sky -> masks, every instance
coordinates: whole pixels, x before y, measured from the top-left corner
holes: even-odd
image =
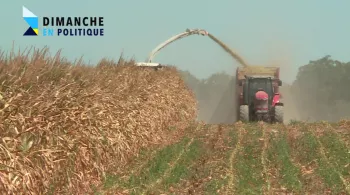
[[[118,59],[122,52],[125,58],[134,58],[138,61],[144,61],[152,50],[158,45],[172,36],[183,32],[188,28],[200,28],[208,31],[226,44],[244,58],[249,64],[258,65],[281,65],[281,76],[283,81],[292,82],[295,78],[299,67],[307,64],[311,60],[316,60],[330,54],[334,59],[346,62],[350,61],[350,11],[350,1],[344,0],[331,1],[327,0],[304,0],[284,1],[272,0],[256,1],[248,0],[244,1],[232,0],[178,0],[174,1],[156,0],[101,0],[97,1],[87,0],[69,0],[51,1],[33,0],[29,1],[17,0],[2,4],[0,14],[1,25],[7,29],[1,33],[0,42],[0,50],[10,51],[14,42],[15,49],[23,49],[33,46],[40,48],[48,45],[52,54],[62,48],[62,55],[72,60],[82,57],[87,63],[96,64],[101,58]],[[194,35],[180,40],[171,44],[165,48],[154,58],[153,62],[174,65],[180,69],[189,71],[198,78],[205,78],[214,73],[223,72],[233,75],[239,64],[226,53],[215,43],[207,37]],[[26,7],[36,15],[41,16],[103,16],[105,36],[100,37],[24,37],[23,33],[27,30],[28,26],[22,17],[22,6]]]

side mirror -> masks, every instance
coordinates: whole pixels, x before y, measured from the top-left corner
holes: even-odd
[[[282,81],[280,80],[278,80],[278,86],[282,86]]]

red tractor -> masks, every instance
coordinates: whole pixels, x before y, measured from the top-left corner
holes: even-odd
[[[238,114],[239,120],[244,121],[263,121],[271,123],[283,123],[283,104],[280,100],[281,96],[279,93],[279,86],[283,85],[279,77],[279,68],[275,67],[270,67],[250,66],[248,67],[241,67],[237,68],[236,76],[238,85],[238,101],[239,109],[237,110]]]

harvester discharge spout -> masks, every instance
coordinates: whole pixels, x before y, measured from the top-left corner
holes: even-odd
[[[211,34],[207,31],[203,29],[186,29],[186,31],[182,33],[176,35],[170,38],[164,42],[160,44],[154,49],[152,51],[149,55],[148,59],[146,59],[146,62],[140,62],[135,64],[138,66],[144,66],[153,67],[157,65],[153,64],[151,63],[158,52],[173,42],[192,35],[198,35],[207,36],[220,46],[236,60],[241,66],[245,67],[249,66],[248,65],[242,58],[226,45],[221,41],[213,35]],[[159,65],[161,64],[155,63]]]

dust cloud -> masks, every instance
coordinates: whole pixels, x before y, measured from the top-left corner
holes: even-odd
[[[199,119],[210,124],[220,124],[218,123],[229,124],[234,123],[237,119],[237,107],[236,82],[235,77],[229,76],[228,74],[220,73],[222,74],[214,75],[202,84],[203,87],[199,90],[208,90],[205,97],[203,97],[203,93],[197,93],[197,98],[199,102]],[[225,44],[210,33],[207,35],[215,42],[223,48],[226,52],[230,54],[232,58],[238,62],[242,66],[248,66],[247,62],[237,53],[235,52]],[[223,82],[222,78],[226,78]]]
[[[190,87],[195,93],[198,103],[198,120],[203,121],[209,124],[220,124],[218,123],[231,124],[236,121],[236,104],[235,97],[236,99],[235,90],[235,78],[229,74],[223,73],[217,73],[208,78],[204,80],[199,81],[199,84],[195,85],[188,83]]]
[[[236,86],[236,82],[235,78],[232,78],[229,82],[226,87],[222,89],[223,92],[221,98],[216,101],[215,100],[216,105],[215,109],[212,111],[212,115],[209,121],[210,124],[220,124],[218,123],[227,124],[231,124],[237,121],[237,103]]]
[[[292,120],[301,120],[300,114],[295,97],[297,95],[295,90],[292,92],[292,83],[295,78],[291,73],[296,72],[296,64],[292,57],[294,53],[292,46],[285,41],[275,39],[270,40],[270,44],[266,46],[266,51],[269,52],[265,54],[267,59],[263,66],[280,67],[280,78],[282,81],[282,85],[279,91],[282,97],[281,100],[284,104],[284,122],[287,123]]]
[[[298,64],[294,61],[293,56],[296,56],[296,49],[286,42],[276,39],[267,46],[267,51],[268,51],[266,63],[264,63],[264,66],[271,66],[280,67],[281,72],[280,77],[283,83],[280,88],[280,92],[282,95],[282,101],[284,104],[284,117],[285,123],[289,123],[292,120],[311,122],[320,120],[335,121],[339,120],[347,116],[349,116],[350,104],[345,101],[334,100],[337,98],[327,97],[327,100],[320,98],[319,91],[317,88],[322,79],[320,81],[320,75],[316,74],[308,74],[306,83],[296,82],[296,78],[298,71]],[[306,89],[305,85],[310,83],[315,86],[307,90]]]
[[[217,124],[221,123],[226,124],[232,124],[238,120],[237,111],[237,107],[236,80],[235,76],[230,76],[222,73],[220,74],[215,74],[202,82],[197,88],[193,88],[193,84],[188,83],[195,92],[199,105],[199,113],[198,120],[200,120],[210,124]],[[289,54],[283,45],[272,44],[266,49],[270,52],[267,55],[268,59],[266,63],[261,63],[262,66],[276,66],[281,68],[281,78],[283,82],[284,73],[289,73],[292,71],[292,61]],[[283,98],[282,100],[285,104],[285,121],[298,120],[300,115],[298,109],[297,111],[296,103],[293,97],[293,93],[291,90],[291,84],[285,83],[280,89]],[[249,66],[247,62],[239,55],[222,42],[212,35],[209,34],[210,38],[220,45],[224,50],[230,54],[232,58],[236,60],[241,66]]]
[[[216,124],[220,123],[229,124],[233,123],[238,120],[237,111],[236,78],[235,77],[231,77],[229,81],[223,85],[217,86],[215,90],[208,88],[205,90],[212,90],[212,93],[217,93],[214,98],[204,101],[205,98],[198,96],[199,103],[199,119],[212,124]],[[280,44],[271,42],[271,43],[267,48],[268,53],[267,54],[267,62],[260,65],[265,66],[271,66],[280,67],[281,71],[281,80],[283,81],[285,77],[293,70],[293,62],[291,56],[291,52],[287,50],[286,44]],[[280,88],[280,92],[282,95],[282,100],[285,105],[285,121],[287,122],[291,120],[301,120],[300,115],[296,105],[297,104],[293,96],[296,95],[291,90],[291,83],[284,83]],[[222,42],[213,36],[210,37],[216,42],[236,60],[243,66],[249,66],[247,62],[238,54],[234,52]]]

